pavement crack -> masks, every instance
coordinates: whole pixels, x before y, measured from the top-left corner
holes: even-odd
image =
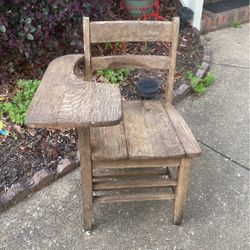
[[[223,66],[237,68],[250,69],[250,67],[248,66],[234,64],[230,64],[218,63],[213,62],[210,64],[215,65]]]
[[[206,147],[210,149],[216,153],[220,155],[234,163],[240,167],[248,171],[250,171],[250,169],[246,166],[233,159],[225,154],[221,152],[207,144],[198,139],[197,140],[197,141]]]

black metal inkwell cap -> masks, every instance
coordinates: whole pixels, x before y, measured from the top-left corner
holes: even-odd
[[[157,95],[160,88],[160,84],[157,80],[151,79],[144,79],[142,80],[141,80],[137,83],[136,88],[137,93],[140,97],[151,98],[155,97]]]

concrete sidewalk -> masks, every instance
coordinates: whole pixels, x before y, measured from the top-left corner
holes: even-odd
[[[212,71],[216,76],[216,82],[208,91],[206,95],[199,97],[190,97],[178,105],[178,109],[183,115],[202,145],[202,156],[194,161],[189,190],[182,226],[175,226],[171,224],[172,215],[171,204],[165,201],[116,204],[108,204],[97,207],[95,211],[95,228],[90,235],[83,232],[83,228],[79,169],[71,173],[0,215],[0,249],[110,249],[154,249],[217,250],[246,250],[250,249],[249,238],[249,112],[249,23],[238,29],[231,28],[208,34],[206,38],[209,42],[214,53],[213,58]]]

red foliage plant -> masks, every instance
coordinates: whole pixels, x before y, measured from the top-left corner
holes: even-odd
[[[110,4],[111,0],[28,0],[0,0],[0,53],[1,53],[11,50],[14,55],[17,52],[26,56],[26,58],[33,58],[40,49],[55,50],[60,42],[68,46],[72,46],[75,50],[82,48],[82,16],[88,16],[93,20],[103,20]]]

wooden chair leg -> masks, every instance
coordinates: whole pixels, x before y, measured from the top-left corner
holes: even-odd
[[[181,163],[178,169],[177,176],[177,186],[175,191],[176,197],[174,203],[174,216],[173,223],[177,225],[180,224],[181,224],[183,212],[184,202],[185,204],[187,190],[188,184],[189,174],[191,169],[192,159],[190,158],[183,158],[181,161]]]
[[[93,207],[93,199],[92,178],[92,171],[90,149],[90,129],[88,128],[82,128],[78,129],[78,141],[80,156],[80,163],[81,181],[83,200],[83,206],[84,226],[84,230],[88,231],[91,230],[92,225]]]

